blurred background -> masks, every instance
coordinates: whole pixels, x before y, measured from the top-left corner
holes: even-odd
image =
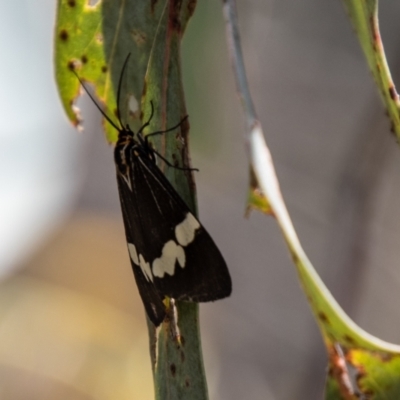
[[[79,102],[85,120],[83,133],[76,132],[67,121],[58,98],[53,76],[52,55],[55,2],[48,0],[22,0],[18,2],[0,2],[0,49],[3,56],[0,65],[0,105],[2,114],[0,132],[0,399],[120,399],[153,399],[153,394],[145,318],[129,263],[119,205],[111,147],[104,140],[99,113],[85,96]],[[250,84],[291,216],[308,256],[345,311],[363,328],[384,340],[400,343],[398,308],[400,288],[399,255],[400,214],[397,207],[400,190],[400,152],[344,9],[339,1],[239,0],[238,5],[243,47]],[[243,120],[228,59],[221,3],[211,0],[201,0],[187,31],[183,46],[183,68],[191,127],[191,153],[194,166],[201,170],[196,176],[201,220],[217,242],[228,263],[235,287],[231,298],[201,307],[204,352],[211,399],[242,400],[321,399],[327,362],[323,344],[275,221],[254,212],[247,221],[244,216],[248,174],[247,159],[243,139]],[[382,34],[395,82],[400,80],[399,1],[381,2],[380,19]]]

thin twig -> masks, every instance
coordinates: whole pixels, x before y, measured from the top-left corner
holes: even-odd
[[[239,31],[235,0],[223,0],[223,7],[226,23],[228,46],[229,44],[232,65],[235,73],[236,83],[238,92],[246,117],[246,122],[248,125],[248,134],[255,123],[258,120],[248,85],[246,73],[243,56],[241,48]]]
[[[248,85],[243,56],[241,48],[237,14],[235,0],[223,0],[223,6],[226,25],[227,38],[231,60],[236,81],[237,89],[242,105],[246,120],[246,140],[249,150],[250,162],[256,176],[259,187],[270,203],[271,208],[281,227],[286,240],[295,245],[297,251],[301,251],[301,247],[291,221],[283,200],[269,149],[265,141],[261,124],[258,119]]]
[[[324,284],[312,265],[301,245],[283,199],[270,152],[265,140],[261,124],[257,117],[248,86],[240,42],[235,0],[223,0],[224,13],[225,17],[228,43],[239,96],[244,110],[247,125],[246,140],[248,147],[251,166],[257,181],[260,190],[267,200],[271,210],[276,219],[286,241],[307,296],[310,300],[310,305],[319,324],[328,348],[335,343],[348,347],[348,343],[343,338],[343,332],[354,341],[354,346],[356,345],[360,348],[376,351],[376,350],[399,354],[400,346],[385,342],[371,335],[360,328],[348,317]],[[329,316],[329,325],[319,318],[321,314]]]

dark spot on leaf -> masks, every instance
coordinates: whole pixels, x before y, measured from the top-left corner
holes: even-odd
[[[154,10],[158,0],[151,0],[151,13],[154,13]]]
[[[72,60],[68,62],[67,66],[69,70],[74,71],[76,66],[75,62]]]
[[[146,42],[147,38],[146,34],[142,31],[138,29],[135,29],[131,31],[131,32],[133,39],[138,47],[143,45]]]
[[[68,5],[71,7],[75,7],[76,5],[76,1],[74,0],[68,0]]]
[[[362,393],[364,396],[364,398],[368,399],[372,398],[373,394],[374,396],[374,391],[371,389],[364,389],[362,392]]]
[[[392,354],[387,353],[383,353],[382,355],[381,353],[381,358],[383,362],[390,362],[394,357],[394,355]]]
[[[293,261],[295,264],[298,264],[300,261],[296,253],[292,251],[291,254]]]
[[[370,21],[369,19],[371,31],[373,35],[373,38],[374,42],[376,42],[380,41],[380,36],[375,23],[375,19],[373,14],[371,14]],[[374,50],[376,50],[376,48],[375,43],[373,43],[374,47]]]
[[[186,378],[185,381],[185,386],[188,387],[190,386],[190,382],[189,378]]]
[[[355,343],[353,338],[346,334],[347,335],[343,335],[345,336],[343,337],[346,342],[352,345]]]
[[[104,73],[106,73],[108,71],[108,67],[105,65],[101,67],[101,71]]]
[[[179,33],[181,32],[181,25],[179,17],[176,16],[176,17],[171,18],[170,23],[171,21],[171,26],[173,30]]]
[[[318,314],[318,318],[324,323],[325,323],[329,324],[329,320],[325,313],[323,312],[319,312]]]
[[[69,36],[68,32],[64,29],[60,31],[59,36],[62,41],[67,41],[69,37]]]
[[[145,97],[147,89],[147,82],[145,81],[143,86],[142,97],[142,98]]]
[[[86,55],[82,55],[81,60],[83,64],[86,64],[88,61],[88,59]]]
[[[182,350],[180,353],[181,361],[182,363],[185,362],[185,354]]]
[[[395,89],[393,85],[391,85],[388,90],[389,92],[389,94],[392,100],[396,100],[397,96],[396,90]]]
[[[181,32],[180,12],[181,8],[181,0],[173,0],[169,3],[171,3],[169,19],[169,25],[171,29],[179,33]]]
[[[185,339],[182,335],[181,338],[181,342],[183,348],[185,345]]]
[[[198,0],[190,0],[188,3],[187,7],[188,9],[189,16],[192,16],[194,13],[197,1]]]
[[[170,371],[172,376],[175,377],[176,373],[176,368],[175,364],[172,363],[170,366]]]

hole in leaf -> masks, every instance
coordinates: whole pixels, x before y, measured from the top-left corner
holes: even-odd
[[[137,112],[139,108],[139,105],[137,100],[133,94],[132,93],[129,97],[128,102],[129,113],[135,115]]]
[[[76,60],[70,60],[67,65],[67,68],[72,71],[74,71],[80,68],[82,64],[81,63],[80,61]]]

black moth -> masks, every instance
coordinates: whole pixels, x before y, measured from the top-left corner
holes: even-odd
[[[166,296],[178,300],[197,302],[205,302],[217,300],[229,296],[231,292],[231,279],[225,262],[219,250],[212,239],[182,199],[156,164],[156,154],[169,166],[183,170],[188,168],[173,166],[149,145],[149,137],[174,131],[181,126],[186,117],[178,124],[164,131],[157,131],[144,136],[142,131],[150,124],[153,114],[153,106],[151,102],[151,115],[136,134],[129,127],[121,122],[119,103],[123,74],[129,58],[128,56],[122,69],[117,94],[117,115],[120,128],[104,113],[78,77],[85,90],[105,118],[119,133],[114,153],[120,200],[128,248],[132,267],[136,281],[147,315],[154,325],[158,326],[166,316],[166,307],[163,301]]]

